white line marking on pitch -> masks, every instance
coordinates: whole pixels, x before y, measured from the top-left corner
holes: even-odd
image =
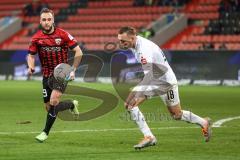
[[[222,124],[226,122],[238,119],[240,119],[240,116],[236,116],[238,117],[228,117],[230,118],[221,119],[217,121],[212,124],[212,127],[221,127]]]
[[[117,128],[115,129],[91,129],[75,130],[70,130],[54,131],[50,132],[53,133],[70,133],[87,132],[101,132],[118,131],[129,131],[140,130],[137,128],[125,128],[127,129],[121,128]],[[37,131],[39,132],[35,131],[31,131],[27,132],[0,132],[0,135],[5,135],[22,134],[36,134],[41,132]],[[197,127],[161,127],[157,128],[150,128],[153,130],[175,129],[182,129],[195,128],[199,128]]]
[[[140,130],[137,128],[118,128],[114,129],[90,129],[74,130],[69,130],[55,131],[50,132],[52,133],[70,133],[87,132],[100,132],[117,131],[129,131]],[[233,117],[222,119],[219,120],[213,123],[212,127],[217,127],[215,128],[221,127],[221,126],[223,123],[237,119],[240,119],[240,116],[236,116],[238,117]],[[27,132],[0,132],[0,135],[5,135],[22,134],[34,134],[41,133],[38,131],[31,131]],[[173,129],[182,129],[199,128],[197,127],[161,127],[157,128],[151,128],[152,130],[156,130]]]

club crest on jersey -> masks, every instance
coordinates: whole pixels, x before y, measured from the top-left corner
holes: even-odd
[[[62,40],[60,39],[62,38],[56,38],[55,41],[56,44],[59,45],[60,45]]]

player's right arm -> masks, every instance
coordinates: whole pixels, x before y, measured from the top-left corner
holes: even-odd
[[[30,43],[29,46],[27,59],[28,69],[28,74],[31,75],[34,73],[35,69],[35,54],[37,53],[37,49],[36,40],[35,42],[34,38],[32,38]]]
[[[34,73],[35,69],[35,55],[28,54],[27,60],[28,68],[28,74],[31,75]]]

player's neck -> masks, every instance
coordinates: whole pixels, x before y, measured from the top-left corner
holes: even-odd
[[[136,49],[136,38],[133,42],[133,44],[132,48],[135,49]]]
[[[49,32],[47,32],[43,30],[43,33],[46,34],[52,34],[54,32],[55,28],[54,25]]]

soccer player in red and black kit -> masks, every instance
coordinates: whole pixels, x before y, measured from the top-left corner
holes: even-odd
[[[76,40],[67,32],[59,28],[54,26],[54,14],[52,10],[45,8],[40,12],[40,20],[41,30],[37,31],[31,40],[29,48],[29,53],[27,62],[29,67],[28,72],[31,76],[34,72],[35,64],[35,55],[38,54],[41,64],[42,68],[43,80],[42,82],[43,86],[43,97],[46,108],[48,112],[45,127],[42,132],[35,138],[40,142],[45,141],[48,137],[49,132],[56,118],[58,112],[63,110],[70,109],[74,114],[78,114],[78,101],[61,101],[60,103],[60,98],[64,91],[68,82],[60,83],[54,78],[53,73],[55,67],[59,64],[68,62],[68,54],[69,48],[75,52],[74,60],[73,65],[73,70],[70,74],[70,79],[74,81],[75,75],[75,71],[79,64],[81,60],[82,56],[82,52]]]

